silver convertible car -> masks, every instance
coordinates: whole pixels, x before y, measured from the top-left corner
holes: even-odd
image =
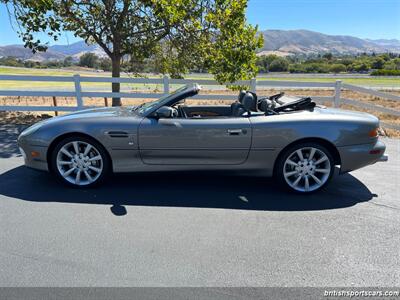
[[[228,172],[238,171],[259,176],[274,176],[280,184],[294,191],[305,193],[316,191],[326,185],[332,176],[336,166],[340,166],[340,172],[345,173],[386,159],[385,146],[378,138],[379,119],[369,114],[317,106],[310,98],[294,98],[279,94],[262,98],[249,91],[241,91],[237,101],[230,105],[205,106],[191,105],[185,100],[199,93],[200,87],[196,84],[183,87],[157,100],[134,107],[121,107],[89,109],[53,118],[37,123],[23,131],[18,138],[20,150],[28,167],[52,172],[61,182],[78,187],[86,187],[99,184],[112,172],[128,172],[221,170]]]

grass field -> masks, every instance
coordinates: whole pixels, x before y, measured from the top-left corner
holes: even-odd
[[[371,77],[365,76],[361,77],[357,76],[352,77],[347,75],[345,76],[326,77],[326,75],[317,75],[319,74],[304,76],[299,75],[283,74],[267,76],[264,74],[256,78],[262,80],[288,81],[311,82],[333,82],[336,80],[341,80],[346,83],[363,86],[368,86],[386,89],[400,88],[400,78],[388,77]],[[4,67],[0,66],[0,75],[21,75],[44,76],[72,76],[78,74],[85,76],[108,77],[110,73],[92,71],[83,69],[78,70],[58,69],[32,69]],[[74,89],[73,83],[53,82],[32,82],[10,81],[0,81],[0,89],[38,89],[42,88],[47,90],[52,89],[56,90],[65,89]],[[145,89],[148,90],[162,90],[162,85],[150,84],[122,84],[122,89],[127,90]],[[110,83],[83,83],[81,87],[91,90],[97,88],[104,90],[110,89]],[[210,75],[206,74],[190,74],[184,78],[191,79],[211,79]],[[160,78],[160,75],[156,75],[146,74],[145,76],[149,78]],[[130,77],[126,74],[122,74],[122,77]]]

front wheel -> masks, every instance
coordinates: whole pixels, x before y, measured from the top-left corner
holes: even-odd
[[[109,169],[109,159],[103,147],[95,141],[91,139],[83,137],[70,137],[61,141],[55,148],[51,157],[51,167],[52,171],[60,181],[74,187],[88,187],[96,185],[103,181],[107,174]]]
[[[293,146],[287,149],[280,157],[277,163],[276,176],[280,183],[291,190],[302,193],[308,193],[317,191],[326,185],[333,175],[335,166],[333,158],[330,152],[324,147],[316,143],[301,143]]]

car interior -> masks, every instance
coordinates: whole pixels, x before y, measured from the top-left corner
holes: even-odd
[[[302,110],[312,110],[316,104],[308,97],[299,99],[288,103],[278,100],[285,95],[283,92],[272,96],[260,98],[253,92],[242,90],[239,94],[237,100],[230,105],[217,105],[213,106],[199,105],[185,105],[185,99],[176,103],[171,107],[175,110],[172,115],[173,118],[222,118],[243,117],[256,116],[273,115]]]

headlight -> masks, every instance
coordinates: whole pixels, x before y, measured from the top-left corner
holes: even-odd
[[[43,124],[42,122],[39,122],[29,127],[23,131],[23,132],[19,135],[24,136],[32,134],[38,130]]]

